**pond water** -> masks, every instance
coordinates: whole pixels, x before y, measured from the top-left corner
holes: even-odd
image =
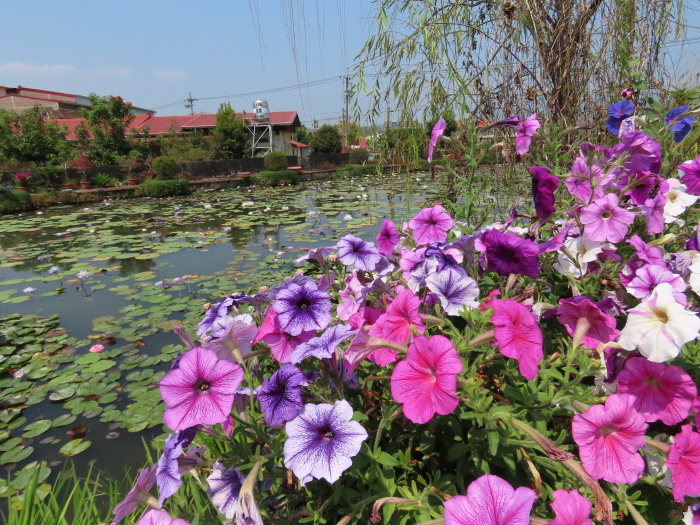
[[[162,434],[162,406],[156,384],[182,347],[170,328],[179,321],[194,335],[205,304],[234,292],[274,285],[298,269],[292,262],[312,247],[332,245],[348,232],[372,241],[385,217],[400,224],[437,198],[440,188],[423,176],[325,182],[282,188],[240,188],[196,194],[187,198],[108,201],[89,207],[65,207],[28,214],[0,217],[0,463],[7,469],[34,467],[39,460],[56,467],[72,455],[79,466],[94,462],[97,467],[119,473],[127,466],[140,466],[144,460],[143,440]],[[102,352],[90,352],[92,345],[102,345]],[[49,319],[28,318],[19,314],[38,315]]]

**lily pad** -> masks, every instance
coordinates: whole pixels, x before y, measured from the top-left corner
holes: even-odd
[[[52,426],[51,420],[41,420],[30,424],[24,427],[23,432],[23,437],[34,437],[42,434],[49,430]]]
[[[65,444],[59,451],[60,454],[70,457],[78,454],[82,452],[87,449],[91,445],[91,441],[85,441],[81,438],[82,439],[75,439]]]
[[[0,465],[4,465],[10,463],[17,463],[29,457],[33,452],[33,447],[25,447],[19,446],[0,455]]]

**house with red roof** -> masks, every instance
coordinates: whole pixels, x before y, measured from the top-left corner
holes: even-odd
[[[254,114],[245,112],[237,114],[245,123],[257,139],[257,150],[262,151],[270,150],[283,152],[288,155],[295,155],[295,150],[292,144],[292,136],[301,124],[297,112],[293,111],[269,112],[269,121],[259,122],[254,118]],[[163,116],[156,116],[150,113],[146,113],[135,116],[130,126],[129,134],[137,134],[151,138],[174,133],[185,136],[197,131],[206,136],[212,135],[216,122],[216,114],[206,114]],[[60,126],[66,126],[68,130],[66,141],[77,141],[76,130],[85,119],[81,118],[70,118],[68,119],[52,119]]]
[[[46,108],[50,119],[81,118],[80,109],[87,109],[91,107],[89,99],[85,96],[31,88],[20,86],[14,87],[0,86],[0,109],[20,113],[37,105],[41,105]],[[148,109],[132,106],[131,111],[136,115],[148,113]]]

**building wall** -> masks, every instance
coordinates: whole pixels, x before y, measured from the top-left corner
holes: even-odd
[[[58,103],[49,101],[44,102],[34,99],[29,99],[21,97],[16,97],[8,96],[10,97],[0,98],[0,108],[11,111],[22,112],[38,104],[47,107],[50,111],[54,111],[58,109]]]

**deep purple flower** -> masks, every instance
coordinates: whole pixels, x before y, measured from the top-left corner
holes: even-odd
[[[303,332],[307,331],[324,329],[331,321],[330,311],[331,307],[330,295],[326,292],[319,291],[314,283],[307,283],[302,286],[292,284],[286,289],[279,292],[273,307],[278,316],[278,321],[283,330],[293,336],[297,336]]]
[[[440,204],[430,208],[425,208],[409,221],[408,225],[412,230],[413,238],[417,244],[422,245],[431,244],[437,242],[444,242],[447,238],[447,233],[453,225],[453,220],[448,213],[446,213]]]
[[[431,132],[431,137],[429,145],[429,149],[427,161],[432,163],[434,149],[436,146],[439,139],[444,133],[447,126],[445,120],[441,117],[436,123],[433,128]]]
[[[517,128],[521,122],[519,113],[518,115],[514,115],[502,120],[496,121],[483,128],[485,130],[487,130],[494,127],[501,126],[513,128]]]
[[[542,126],[537,119],[537,115],[534,114],[519,123],[515,140],[515,150],[518,155],[523,155],[529,151],[532,139],[537,130]]]
[[[176,436],[172,434],[165,440],[164,449],[159,459],[156,474],[156,481],[159,491],[159,504],[162,505],[165,499],[173,495],[179,488],[182,484],[181,476],[177,460],[182,454],[183,450],[182,444],[178,442]]]
[[[700,154],[693,160],[687,161],[682,163],[677,166],[677,169],[683,172],[681,179],[682,183],[686,186],[686,192],[695,195],[700,195]]]
[[[285,420],[293,420],[302,409],[301,386],[306,381],[303,373],[294,364],[285,364],[268,379],[266,379],[256,392],[256,396],[261,405],[266,423],[273,427],[281,426]]]
[[[113,510],[114,518],[112,522],[114,524],[120,522],[123,518],[132,513],[142,504],[150,504],[157,506],[157,500],[149,492],[156,482],[156,472],[157,466],[154,465],[139,471],[136,482],[123,501],[116,505]]]
[[[212,468],[212,473],[207,479],[207,483],[209,487],[208,492],[212,499],[213,504],[218,509],[220,513],[225,515],[227,519],[233,519],[236,512],[237,502],[245,477],[241,472],[234,468],[226,468],[216,460]]]
[[[376,247],[371,243],[365,241],[351,234],[348,234],[339,240],[337,244],[339,260],[346,266],[354,265],[358,270],[365,271],[373,271],[381,257]]]
[[[317,479],[323,478],[333,484],[352,464],[352,459],[360,450],[362,443],[368,436],[367,432],[360,423],[352,420],[353,410],[350,404],[345,400],[338,400],[334,405],[324,404],[306,404],[302,412],[291,421],[287,422],[285,428],[288,438],[284,445],[285,466],[293,471],[300,480],[310,476]]]
[[[536,166],[529,167],[532,179],[532,192],[537,218],[545,221],[550,215],[556,211],[555,205],[555,197],[554,193],[558,187],[559,179],[551,173],[548,169]]]
[[[483,234],[480,240],[486,249],[487,267],[488,271],[494,271],[499,275],[506,277],[513,273],[535,278],[539,274],[540,270],[538,259],[539,250],[536,244],[530,240],[521,238],[515,235],[509,235],[493,229]]]
[[[631,102],[627,100],[622,101],[610,106],[608,110],[609,118],[606,127],[607,131],[615,135],[618,135],[620,131],[620,126],[623,120],[632,116],[636,106]]]
[[[218,359],[214,351],[203,347],[195,347],[185,353],[179,363],[179,368],[168,372],[161,380],[159,384],[161,395],[167,407],[163,416],[165,424],[173,430],[183,430],[198,424],[217,424],[225,420],[231,411],[235,391],[244,376],[242,368],[238,365],[229,361]]]
[[[665,123],[669,128],[670,131],[674,132],[674,141],[677,143],[681,142],[690,131],[695,119],[692,115],[690,115],[683,117],[681,116],[689,111],[689,107],[685,105],[669,110],[665,118]]]
[[[433,273],[426,278],[426,284],[429,290],[436,294],[439,298],[443,308],[448,315],[458,315],[464,306],[468,309],[477,307],[478,303],[474,300],[479,296],[479,290],[476,282],[470,277],[451,268],[445,270]]]
[[[378,248],[381,255],[387,256],[391,254],[400,241],[400,236],[393,221],[389,220],[384,220],[379,233],[376,238]]]
[[[291,362],[295,364],[312,355],[320,359],[324,359],[332,357],[337,346],[343,341],[353,336],[357,331],[353,329],[351,325],[336,325],[326,330],[320,337],[315,337],[301,344],[295,348],[291,355]]]
[[[642,132],[630,132],[624,133],[620,136],[620,142],[611,150],[612,158],[608,160],[618,159],[624,152],[628,155],[623,164],[624,168],[631,172],[640,172],[657,174],[660,172],[662,164],[661,144]]]

